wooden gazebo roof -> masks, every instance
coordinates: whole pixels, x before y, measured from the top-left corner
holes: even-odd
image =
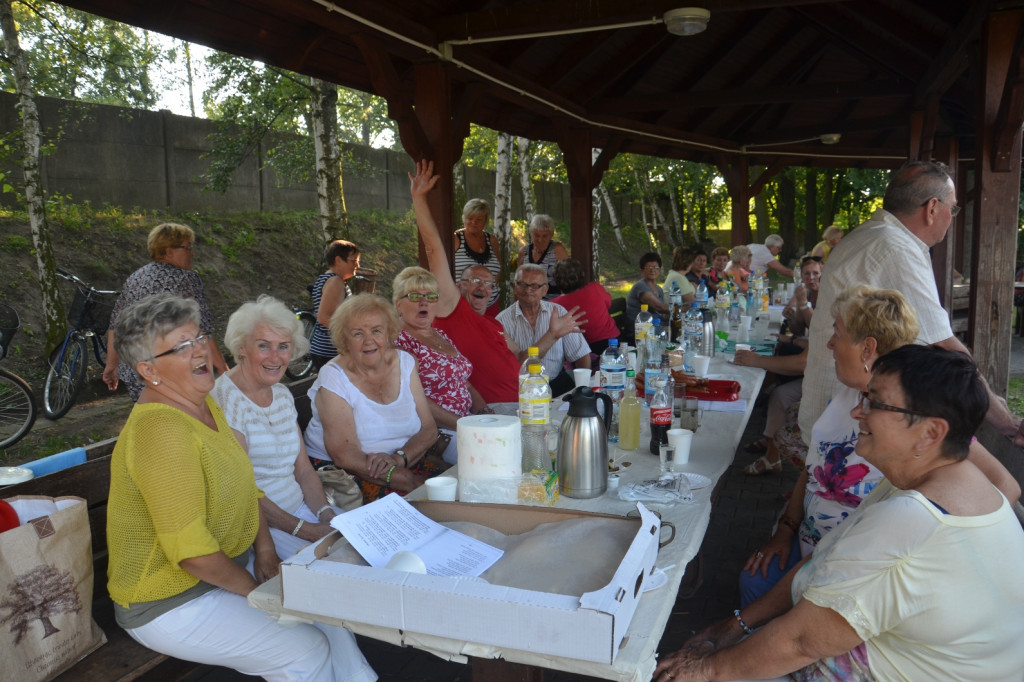
[[[386,97],[406,150],[415,158],[434,158],[442,174],[440,196],[451,196],[451,172],[471,122],[532,139],[558,142],[563,151],[572,193],[572,251],[588,267],[592,223],[590,195],[614,154],[626,152],[714,163],[725,177],[733,202],[733,240],[741,243],[749,234],[747,204],[773,173],[787,165],[894,168],[909,158],[937,158],[950,164],[957,176],[960,203],[968,207],[956,229],[973,226],[970,342],[976,358],[997,388],[1006,386],[1024,111],[1024,0],[436,0],[58,0],[66,5]],[[690,36],[670,35],[661,19],[665,11],[693,5],[711,10],[706,31]],[[940,245],[933,254],[941,293],[950,301],[951,250]],[[452,203],[435,197],[431,206],[439,224],[452,224]],[[752,179],[751,165],[767,168]],[[833,145],[824,143],[823,135],[839,136]]]
[[[525,0],[477,2],[458,0],[169,0],[66,0],[67,5],[377,94],[414,91],[414,66],[440,60],[447,64],[453,90],[461,91],[458,118],[532,139],[556,140],[559,123],[588,126],[593,147],[714,163],[721,154],[746,156],[752,164],[770,165],[782,157],[803,165],[892,167],[908,157],[908,141],[916,137],[960,137],[960,157],[973,157],[980,82],[975,73],[984,21],[994,12],[1022,7],[1020,0],[715,0]],[[707,7],[712,12],[706,31],[692,36],[669,35],[661,19],[665,11],[690,4]],[[820,135],[840,134],[837,144],[822,144]]]

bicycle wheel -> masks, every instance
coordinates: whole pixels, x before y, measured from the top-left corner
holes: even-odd
[[[286,369],[286,375],[293,380],[299,380],[311,375],[314,366],[311,355],[308,352],[305,356],[293,359]],[[310,342],[314,331],[316,322],[316,318],[310,313],[305,311],[296,314],[303,326],[303,336]]]
[[[11,446],[29,432],[36,418],[36,408],[32,392],[28,384],[21,378],[4,370],[0,369],[0,449]]]
[[[61,353],[61,348],[56,349],[50,357],[50,367],[45,381],[43,397],[43,412],[49,419],[58,419],[67,413],[72,406],[85,381],[88,359],[88,351],[85,338],[81,337],[68,338]]]

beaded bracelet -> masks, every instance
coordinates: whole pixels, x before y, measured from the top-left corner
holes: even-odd
[[[779,523],[791,529],[794,533],[798,533],[799,524],[791,518],[785,515],[779,518]]]
[[[752,628],[748,627],[740,615],[740,609],[736,609],[734,612],[734,615],[743,631],[748,635],[754,634],[754,630]]]
[[[331,509],[331,505],[329,504],[325,504],[324,506],[319,509],[316,513],[317,518],[319,519],[320,515],[325,511]]]
[[[305,523],[304,519],[299,519],[298,523],[297,524],[291,533],[292,534],[290,535],[297,536],[301,528],[304,524]]]
[[[385,480],[387,486],[390,486],[390,482],[393,471],[397,468],[397,465],[393,465],[388,469]]]

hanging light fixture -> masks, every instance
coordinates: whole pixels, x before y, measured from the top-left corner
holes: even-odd
[[[698,34],[706,30],[710,15],[710,11],[706,9],[697,7],[688,7],[669,10],[663,14],[663,20],[669,33],[680,36],[688,36]]]
[[[841,138],[841,134],[837,133],[832,133],[828,134],[823,134],[819,137],[822,144],[829,145],[833,145],[838,143]]]

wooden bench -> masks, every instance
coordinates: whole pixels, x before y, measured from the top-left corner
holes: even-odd
[[[77,496],[86,500],[92,537],[94,578],[92,615],[109,641],[55,679],[61,682],[81,681],[85,682],[138,680],[160,682],[190,678],[199,670],[215,679],[238,674],[231,670],[177,659],[153,651],[136,642],[115,622],[113,605],[106,588],[108,558],[106,536],[106,519],[110,480],[110,461],[116,437],[87,447],[87,459],[85,463],[22,483],[0,488],[0,499],[24,495],[39,495],[52,497]],[[305,394],[314,379],[310,378],[289,386],[295,396],[301,419],[304,413],[309,420],[310,404]]]

